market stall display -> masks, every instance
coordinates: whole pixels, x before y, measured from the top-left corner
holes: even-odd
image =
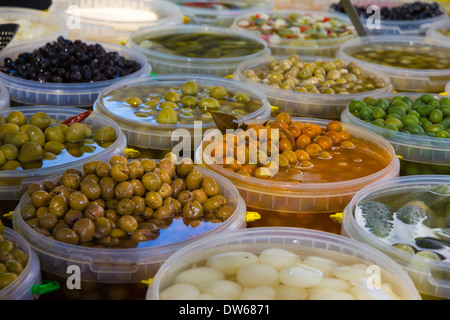
[[[438,2],[414,1],[391,1],[381,0],[377,1],[359,0],[352,1],[366,31],[370,35],[401,35],[405,36],[414,35],[424,35],[431,24],[441,20],[447,18],[447,14],[444,8]],[[328,11],[339,14],[343,16],[347,16],[342,4],[334,0],[328,2]]]
[[[41,274],[39,261],[37,256],[25,239],[21,235],[9,228],[4,228],[0,233],[0,300],[32,300],[39,296],[31,291],[33,286],[41,284]]]
[[[267,42],[273,55],[280,55],[293,54],[334,57],[340,45],[344,42],[357,36],[357,34],[353,25],[348,18],[342,18],[331,13],[310,11],[280,10],[271,10],[269,11],[257,11],[236,17],[231,28],[241,30],[246,30],[254,33],[259,36]]]
[[[179,6],[184,15],[189,19],[189,23],[194,24],[215,25],[217,26],[228,27],[233,23],[233,19],[237,16],[254,10],[263,9],[261,10],[269,9],[273,9],[274,5],[272,0],[240,0],[236,1],[224,0],[219,1],[209,0],[192,1],[190,0],[169,0]]]
[[[342,234],[360,242],[367,244],[388,255],[406,270],[420,293],[426,298],[439,298],[448,299],[450,295],[450,287],[448,283],[448,269],[449,249],[448,220],[450,200],[450,180],[448,175],[427,175],[425,176],[415,176],[401,177],[378,182],[366,187],[356,194],[354,198],[344,211],[342,227]]]
[[[122,156],[112,156],[109,160],[100,162],[86,162],[82,169],[77,172],[72,169],[41,182],[33,185],[21,199],[13,218],[14,228],[23,235],[37,253],[46,276],[59,278],[64,287],[67,266],[78,265],[82,271],[82,288],[81,295],[100,294],[103,299],[112,299],[116,297],[115,286],[119,285],[127,292],[123,299],[139,299],[141,281],[152,278],[164,260],[184,246],[201,238],[246,227],[245,205],[234,186],[223,177],[204,168],[197,168],[189,158],[176,164],[170,157],[159,161],[144,159],[128,161]],[[59,294],[70,294],[70,290],[62,289]]]
[[[32,105],[49,105],[79,107],[92,107],[99,93],[105,88],[121,80],[149,76],[151,69],[143,55],[122,46],[105,43],[86,42],[79,40],[72,40],[60,37],[54,42],[34,42],[8,47],[0,52],[0,59],[2,63],[0,70],[0,80],[9,91],[10,99],[17,104]]]
[[[156,1],[134,0],[129,1],[113,0],[104,0],[100,1],[86,0],[57,0],[52,2],[49,11],[53,16],[60,17],[64,20],[69,28],[69,38],[80,38],[84,40],[97,41],[119,44],[127,40],[131,33],[143,27],[153,27],[163,25],[183,24],[183,15],[178,7],[169,1],[160,0]]]
[[[407,95],[398,94],[389,96],[374,98],[369,96],[361,100],[355,100],[350,102],[347,108],[342,114],[342,121],[364,128],[382,136],[390,142],[394,148],[397,155],[401,157],[401,175],[433,174],[450,174],[450,119],[449,96],[411,94]]]
[[[382,73],[378,72],[372,68],[362,67],[358,64],[352,63],[346,63],[342,60],[323,57],[318,57],[291,55],[289,56],[270,56],[242,62],[233,74],[234,79],[254,86],[263,92],[272,105],[276,106],[279,112],[286,112],[293,116],[302,116],[332,119],[339,119],[341,113],[351,99],[357,99],[369,93],[375,95],[388,93],[391,89],[389,78]]]
[[[25,43],[29,43],[35,41],[54,41],[60,36],[68,36],[68,30],[66,26],[65,21],[61,18],[44,11],[33,9],[14,7],[6,7],[2,6],[0,9],[0,23],[15,23],[19,24],[19,28],[11,42],[10,45]]]
[[[210,112],[220,112],[236,116],[239,122],[270,116],[270,106],[262,92],[248,85],[242,84],[234,80],[213,76],[189,74],[176,74],[172,75],[154,76],[148,79],[127,81],[118,83],[104,90],[100,95],[94,106],[94,111],[109,117],[118,123],[125,135],[130,146],[161,150],[170,150],[178,145],[183,146],[184,151],[195,151],[202,139],[205,131],[216,127]]]
[[[285,113],[280,113],[277,118],[248,121],[246,130],[240,130],[222,135],[216,131],[206,135],[201,146],[196,151],[195,160],[210,169],[221,174],[234,183],[243,197],[250,211],[257,211],[262,218],[248,225],[252,226],[294,226],[335,232],[340,227],[330,219],[330,215],[343,209],[355,193],[365,186],[378,180],[398,176],[400,165],[392,146],[383,138],[367,130],[351,125],[322,119],[306,118],[291,118]]]
[[[183,28],[171,26],[165,26],[154,28],[145,28],[132,33],[127,42],[127,46],[145,55],[155,74],[179,73],[203,74],[221,76],[227,76],[233,73],[238,64],[246,60],[252,60],[259,57],[269,55],[270,51],[266,42],[250,32],[246,32],[220,27],[197,25],[184,25]]]
[[[163,264],[151,283],[147,292],[147,300],[194,299],[215,299],[236,300],[240,299],[275,300],[332,300],[337,299],[360,300],[421,300],[420,296],[404,270],[388,257],[364,244],[341,236],[318,231],[296,228],[281,228],[271,227],[239,230],[201,240],[184,248],[172,256]],[[378,287],[370,287],[370,266],[374,264],[379,267],[381,280]]]
[[[450,46],[449,42],[444,42],[440,40],[427,37],[413,36],[368,36],[346,41],[340,48],[336,57],[343,60],[347,63],[354,62],[363,67],[370,67],[389,76],[394,90],[410,92],[416,92],[439,93],[443,92],[446,84],[450,78]]]

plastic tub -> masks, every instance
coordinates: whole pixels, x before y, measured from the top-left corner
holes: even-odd
[[[415,135],[401,132],[395,132],[391,130],[373,125],[358,118],[351,114],[347,107],[343,112],[341,117],[341,121],[347,123],[369,130],[383,137],[390,142],[398,156],[400,156],[403,160],[421,163],[437,165],[443,165],[450,166],[450,139],[445,139],[419,135]],[[409,94],[405,95],[414,99],[420,97],[420,95]],[[383,97],[389,100],[396,96],[395,94]]]
[[[226,76],[233,73],[240,62],[247,60],[252,60],[261,56],[266,56],[271,54],[266,42],[249,32],[244,32],[221,27],[194,25],[183,25],[183,28],[172,26],[153,28],[145,28],[132,33],[127,42],[127,46],[145,55],[149,63],[152,67],[152,71],[157,74],[180,73],[203,74],[221,76]],[[139,43],[149,37],[153,37],[174,34],[178,34],[201,33],[199,32],[223,35],[237,36],[261,43],[264,47],[261,51],[245,56],[219,59],[209,58],[194,58],[178,56],[159,52],[141,47]]]
[[[344,130],[348,131],[352,136],[383,149],[389,154],[389,165],[377,173],[353,180],[327,183],[299,183],[270,181],[252,177],[247,177],[233,171],[228,170],[216,164],[210,164],[210,161],[204,161],[202,146],[197,149],[195,156],[196,163],[201,164],[212,170],[221,174],[233,182],[246,202],[249,211],[257,211],[262,218],[248,225],[260,227],[277,226],[300,227],[334,232],[338,232],[340,226],[330,219],[330,214],[342,211],[356,193],[364,187],[376,181],[398,176],[400,167],[399,161],[390,143],[383,138],[367,130],[348,124],[342,124]],[[293,121],[298,121],[317,124],[324,128],[330,120],[309,118],[292,118]],[[212,132],[204,137],[204,142],[212,141],[215,132]],[[255,123],[262,124],[268,119],[249,121],[248,124]]]
[[[5,288],[0,291],[0,300],[33,300],[38,298],[39,296],[32,293],[32,286],[41,284],[41,275],[39,259],[34,251],[23,237],[15,231],[9,228],[4,228],[3,237],[8,240],[13,241],[20,249],[24,251],[28,258],[27,264],[18,278]]]
[[[179,272],[202,265],[206,259],[217,254],[230,254],[234,252],[244,252],[249,254],[258,255],[266,249],[278,249],[287,250],[303,258],[312,256],[333,261],[339,266],[346,267],[356,263],[361,263],[370,266],[378,266],[382,283],[388,283],[400,298],[406,300],[421,300],[420,296],[406,272],[391,259],[387,256],[375,250],[369,246],[341,236],[318,231],[295,228],[276,228],[268,227],[262,228],[244,229],[200,240],[184,248],[172,256],[163,264],[151,283],[147,292],[146,300],[159,300],[161,292],[172,284],[175,277]],[[374,274],[368,270],[368,274]],[[369,284],[364,283],[363,287]]]
[[[440,9],[444,13],[436,17],[416,20],[389,20],[381,19],[379,28],[373,23],[376,23],[375,16],[369,18],[369,19],[361,17],[360,19],[366,31],[370,35],[400,35],[404,36],[415,35],[424,35],[426,32],[428,27],[435,22],[446,18],[447,14],[444,8],[440,5]],[[374,0],[355,0],[351,2],[355,5],[367,7],[372,5],[376,5],[380,8],[385,7],[391,8],[401,6],[405,3],[415,2],[414,1],[382,0],[372,1]],[[338,12],[334,10],[330,7],[332,3],[337,3],[337,0],[330,0],[324,9],[336,13],[342,16],[347,16],[347,14]]]
[[[285,90],[271,87],[271,86],[255,82],[242,74],[247,69],[252,69],[260,67],[268,63],[273,59],[280,60],[289,56],[270,56],[242,62],[237,68],[233,75],[234,79],[253,86],[264,92],[267,98],[272,105],[278,107],[278,112],[286,112],[294,116],[301,116],[331,119],[339,119],[342,112],[346,107],[349,101],[362,98],[369,93],[372,95],[378,95],[385,94],[391,91],[391,87],[389,78],[371,68],[364,67],[364,71],[382,78],[386,83],[386,87],[363,93],[341,94],[325,94],[305,93]],[[332,58],[308,56],[301,56],[301,60],[306,61],[314,61],[321,59],[326,61]]]
[[[0,80],[9,91],[10,99],[17,104],[34,105],[48,105],[61,106],[84,107],[91,107],[97,98],[99,93],[105,88],[121,80],[150,76],[151,68],[143,55],[123,46],[105,43],[100,43],[106,51],[116,51],[122,56],[128,59],[133,59],[141,64],[141,69],[129,75],[120,78],[102,81],[87,83],[42,83],[38,81],[26,80],[0,72]],[[5,49],[0,52],[0,61],[7,57],[14,59],[21,53],[31,51],[45,45],[45,42],[36,42],[16,45]]]
[[[397,193],[408,194],[421,189],[444,184],[450,185],[450,176],[446,175],[428,175],[426,176],[418,176],[400,177],[377,182],[359,191],[345,209],[343,214],[342,227],[341,233],[355,240],[371,246],[389,256],[405,269],[413,280],[419,292],[424,295],[424,298],[440,298],[449,299],[450,295],[450,282],[448,278],[449,270],[448,259],[440,261],[417,257],[410,253],[393,247],[367,231],[364,227],[357,222],[354,215],[356,206],[364,200],[370,200],[379,198],[381,202],[383,196],[387,196],[391,197]]]
[[[10,106],[10,101],[9,92],[5,86],[4,87],[3,83],[0,83],[0,110],[4,109],[5,108],[9,108]]]
[[[214,25],[228,27],[232,24],[233,20],[236,16],[253,10],[264,9],[273,9],[274,5],[271,0],[253,0],[231,1],[229,0],[223,1],[214,8],[215,3],[210,0],[204,0],[195,2],[196,6],[189,6],[184,4],[193,2],[189,0],[170,0],[179,6],[184,15],[188,17],[190,23],[197,24]]]
[[[448,16],[446,19],[442,19],[430,25],[428,29],[427,28],[426,36],[431,38],[434,39],[438,39],[444,42],[449,41],[450,37],[440,32],[439,31],[439,30],[444,29],[449,29],[450,27],[450,19]]]
[[[434,46],[448,50],[450,49],[450,42],[444,43],[438,39],[432,39],[427,37],[415,36],[367,36],[350,40],[344,43],[339,50],[336,57],[342,59],[347,63],[354,62],[363,67],[369,67],[385,74],[389,76],[394,90],[412,92],[424,92],[439,93],[443,92],[446,84],[450,78],[450,69],[415,69],[395,67],[372,63],[350,56],[351,53],[355,51],[373,44],[391,45],[420,46]]]
[[[131,146],[150,149],[167,150],[171,149],[179,144],[192,148],[191,150],[184,149],[184,151],[194,151],[200,145],[204,132],[208,129],[215,128],[214,122],[199,125],[193,122],[186,124],[152,124],[144,120],[133,119],[124,115],[117,114],[106,105],[106,100],[111,91],[121,88],[139,86],[148,86],[150,92],[153,86],[161,86],[169,89],[174,86],[179,87],[187,81],[194,81],[198,84],[200,88],[211,87],[220,85],[229,91],[246,93],[251,97],[262,102],[261,108],[249,114],[239,118],[240,123],[257,118],[270,116],[270,105],[262,92],[248,85],[232,80],[219,77],[202,75],[188,74],[172,75],[154,76],[147,80],[140,80],[124,81],[116,84],[105,89],[100,95],[94,106],[94,111],[107,116],[118,123],[124,133],[127,137],[128,144]],[[181,142],[180,137],[184,137]]]
[[[18,23],[20,26],[16,34],[8,46],[24,43],[29,43],[35,41],[43,41],[47,42],[56,40],[58,36],[67,36],[69,31],[66,26],[65,20],[60,17],[51,14],[42,10],[14,7],[0,7],[0,23]]]
[[[236,17],[232,24],[231,28],[244,31],[251,31],[267,41],[272,54],[275,55],[286,55],[291,54],[308,55],[334,57],[337,51],[342,43],[357,36],[357,34],[351,22],[347,17],[343,17],[332,13],[312,11],[288,10],[260,10]],[[249,21],[251,17],[253,17],[257,14],[265,14],[271,17],[277,16],[285,17],[289,17],[292,15],[296,15],[300,17],[306,15],[310,15],[313,17],[326,17],[335,18],[340,21],[347,24],[352,30],[351,34],[341,37],[322,39],[308,39],[306,40],[298,38],[281,38],[278,36],[272,36],[267,38],[258,31],[252,31],[238,25],[242,21]]]
[[[30,169],[26,170],[0,171],[0,201],[18,201],[27,190],[29,185],[55,174],[61,173],[70,168],[81,168],[86,161],[107,159],[115,154],[123,154],[127,144],[126,139],[118,125],[107,117],[93,113],[82,122],[97,126],[111,126],[115,129],[117,138],[115,142],[108,148],[89,156],[85,156],[70,162],[60,164],[46,168]],[[10,112],[14,110],[22,111],[28,119],[38,111],[46,112],[51,118],[57,121],[63,121],[79,114],[84,110],[76,108],[48,106],[39,106],[35,107],[16,107],[8,109],[0,110],[0,115],[6,116]]]
[[[154,276],[161,265],[167,258],[187,245],[203,238],[208,238],[213,235],[229,232],[246,226],[246,215],[245,204],[234,186],[226,179],[218,174],[203,168],[197,168],[203,175],[215,178],[221,188],[223,194],[230,204],[236,208],[235,212],[226,221],[214,228],[198,236],[181,241],[155,246],[120,249],[114,249],[92,248],[68,244],[52,239],[40,234],[32,229],[25,223],[20,214],[23,207],[31,202],[27,193],[22,197],[13,217],[13,228],[25,238],[38,255],[43,273],[50,278],[55,277],[61,281],[62,294],[69,293],[71,297],[87,298],[93,288],[98,294],[105,293],[102,284],[111,291],[101,298],[105,299],[112,296],[116,298],[123,295],[112,292],[118,288],[124,289],[130,285],[132,290],[136,290],[133,294],[140,294],[141,282]],[[66,280],[78,266],[81,277],[81,290],[70,289],[66,288]],[[56,175],[49,178],[50,181],[56,181],[61,175]],[[136,297],[140,299],[145,299],[145,291],[141,296]],[[86,297],[79,296],[81,291]]]
[[[49,8],[50,13],[63,17],[67,23],[70,32],[69,34],[71,38],[79,38],[88,40],[115,43],[119,44],[124,41],[129,37],[130,33],[144,27],[153,27],[161,25],[183,24],[183,15],[178,7],[174,4],[168,1],[159,0],[157,1],[133,0],[128,1],[120,0],[58,0],[53,2]]]

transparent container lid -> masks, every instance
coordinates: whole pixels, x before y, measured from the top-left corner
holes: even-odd
[[[363,66],[363,70],[366,74],[377,76],[387,83],[385,87],[367,92],[360,93],[340,94],[326,94],[306,93],[274,88],[268,85],[256,82],[244,76],[243,72],[248,69],[259,69],[275,59],[277,61],[288,58],[288,55],[262,57],[242,62],[238,66],[233,74],[233,78],[239,81],[255,87],[262,91],[272,105],[278,107],[279,112],[286,112],[293,116],[298,116],[313,117],[331,119],[339,119],[340,115],[347,105],[349,101],[361,98],[368,94],[375,95],[385,94],[391,91],[392,88],[390,82],[389,77],[371,67]],[[332,61],[332,58],[313,56],[300,56],[301,61],[313,62],[319,59],[326,61]]]
[[[370,233],[357,222],[354,215],[356,207],[363,201],[386,196],[391,196],[396,193],[401,193],[410,194],[419,190],[443,184],[450,185],[450,176],[446,175],[425,175],[423,176],[412,176],[398,177],[377,182],[370,185],[360,190],[344,210],[342,224],[342,234],[362,243],[369,245],[392,258],[394,260],[406,270],[420,293],[435,297],[447,299],[450,297],[450,282],[448,278],[449,268],[448,259],[440,261],[419,257],[405,251],[393,247]]]
[[[101,81],[86,83],[42,83],[38,81],[28,80],[12,76],[0,71],[0,80],[9,91],[10,99],[18,104],[29,105],[49,105],[75,107],[91,107],[97,98],[98,94],[105,88],[119,81],[133,78],[149,76],[151,69],[143,55],[130,49],[120,45],[105,43],[100,43],[107,52],[116,51],[125,58],[137,61],[142,66],[139,70],[131,74],[119,78]],[[0,62],[9,57],[15,60],[19,54],[26,52],[30,52],[45,45],[47,42],[38,41],[29,43],[19,44],[6,48],[0,52]],[[94,43],[89,41],[86,43]]]
[[[319,231],[299,228],[273,227],[253,228],[238,230],[202,239],[185,247],[170,257],[161,267],[149,286],[146,296],[147,300],[159,300],[161,291],[168,287],[178,273],[216,254],[236,252],[247,252],[258,255],[266,249],[275,248],[287,250],[302,257],[313,256],[334,261],[339,265],[345,266],[357,263],[361,263],[370,265],[374,264],[380,268],[382,280],[390,284],[401,298],[407,300],[422,300],[419,294],[405,271],[389,257],[365,244],[341,236]]]
[[[391,36],[383,35],[378,36],[366,36],[353,39],[343,43],[338,52],[336,57],[343,60],[347,63],[354,62],[364,68],[369,67],[385,74],[389,76],[394,90],[410,92],[424,92],[439,93],[443,92],[446,84],[450,79],[450,69],[417,69],[396,67],[373,63],[352,57],[351,54],[356,51],[374,44],[389,45],[395,45],[397,44],[406,46],[417,47],[431,46],[450,51],[450,42],[443,42],[438,39],[420,36],[403,36],[395,35]]]
[[[39,257],[42,270],[52,274],[67,278],[67,267],[73,265],[79,266],[81,270],[82,281],[88,281],[104,283],[137,283],[154,276],[161,265],[167,258],[185,246],[200,239],[246,227],[246,208],[243,200],[234,186],[228,180],[216,173],[204,168],[196,168],[205,176],[213,177],[218,183],[229,204],[236,208],[234,212],[225,222],[219,224],[214,228],[195,237],[162,245],[121,249],[114,249],[92,248],[64,243],[45,236],[37,232],[28,226],[21,216],[21,212],[26,205],[30,203],[30,198],[27,193],[23,195],[13,217],[13,228],[23,236]],[[48,178],[47,180],[55,182],[60,178],[60,174]]]

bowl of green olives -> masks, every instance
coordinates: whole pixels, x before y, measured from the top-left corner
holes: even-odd
[[[129,145],[137,147],[161,150],[168,150],[179,144],[190,150],[194,150],[201,142],[203,134],[206,130],[216,127],[210,112],[219,112],[233,115],[241,123],[252,119],[270,116],[270,105],[262,92],[252,86],[230,79],[214,76],[187,74],[171,75],[153,76],[147,79],[139,79],[121,82],[107,88],[99,96],[94,106],[94,111],[109,117],[117,123],[125,134]]]
[[[17,105],[47,105],[90,108],[101,91],[108,86],[121,80],[148,76],[151,72],[151,68],[148,64],[146,58],[140,53],[120,45],[108,43],[98,43],[90,41],[72,40],[61,37],[52,42],[35,41],[30,43],[19,44],[3,49],[0,54],[0,59],[2,63],[0,67],[0,80],[9,91],[10,99]],[[16,69],[16,65],[21,67]]]
[[[436,169],[434,173],[450,174],[450,97],[433,94],[425,94],[401,93],[387,96],[367,97],[363,99],[351,101],[343,112],[341,118],[343,122],[367,129],[387,139],[392,145],[396,153],[402,160],[401,175],[419,174],[420,170],[415,170],[414,163],[428,165]],[[428,174],[433,172],[427,171]]]
[[[34,251],[22,236],[15,231],[9,228],[4,228],[3,233],[0,232],[0,300],[32,300],[38,297],[38,294],[34,294],[32,290],[33,286],[41,284],[41,276],[39,259]]]
[[[387,75],[390,79],[394,90],[408,92],[441,93],[445,90],[445,85],[450,79],[450,42],[434,38],[419,36],[402,36],[394,35],[392,36],[366,36],[350,40],[342,44],[336,56],[347,63],[354,62],[363,67],[369,67],[374,69]]]
[[[349,19],[335,14],[317,11],[289,10],[280,10],[276,10],[256,11],[236,17],[233,23],[232,28],[239,30],[244,30],[252,32],[268,42],[269,47],[273,55],[282,55],[293,54],[334,57],[341,43],[353,38],[357,35],[354,27]]]
[[[182,27],[171,26],[152,28],[143,28],[131,34],[125,45],[145,55],[154,73],[159,74],[176,73],[203,74],[221,76],[231,75],[239,63],[243,61],[269,55],[270,51],[266,42],[250,32],[220,27],[201,25],[191,25],[187,24]]]
[[[1,183],[0,188],[1,200],[19,200],[30,184],[55,174],[63,172],[67,169],[80,167],[87,161],[106,158],[114,154],[123,152],[126,145],[126,139],[119,126],[107,117],[93,113],[80,123],[74,123],[69,126],[62,122],[79,115],[85,110],[76,108],[49,106],[40,106],[38,107],[16,107],[0,111],[0,130],[1,134],[0,157],[0,177]]]
[[[449,243],[450,175],[428,175],[419,176],[397,177],[377,182],[360,190],[346,207],[343,213],[341,234],[368,245],[386,254],[404,268],[414,283],[417,289],[424,299],[450,299],[450,287],[448,283],[450,251]]]
[[[81,288],[71,293],[78,292],[84,298],[97,282],[106,286],[129,285],[131,290],[142,281],[153,277],[161,264],[171,255],[187,244],[205,237],[246,227],[246,207],[236,188],[224,177],[207,169],[197,167],[189,157],[177,160],[170,156],[159,160],[142,158],[129,161],[124,156],[114,155],[107,160],[86,162],[81,170],[72,169],[32,185],[22,198],[13,216],[13,226],[29,243],[39,257],[43,271],[47,274],[64,278],[68,278],[68,268],[78,266],[81,270]],[[109,290],[97,288],[99,292]],[[145,296],[145,289],[140,299]]]
[[[278,107],[278,111],[288,113],[294,116],[302,116],[332,119],[339,119],[341,114],[350,100],[364,97],[368,92],[375,95],[391,92],[391,87],[389,78],[383,74],[376,71],[372,68],[363,67],[354,63],[344,63],[344,60],[314,56],[301,56],[293,54],[289,55],[263,57],[242,62],[233,74],[233,78],[241,82],[255,87],[262,91],[272,105]]]

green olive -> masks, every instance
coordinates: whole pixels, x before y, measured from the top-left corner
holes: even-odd
[[[79,237],[77,233],[73,230],[69,228],[62,228],[60,229],[59,229],[55,236],[56,240],[66,243],[71,244],[76,244],[78,243],[80,238]]]
[[[61,127],[55,126],[53,127],[49,127],[45,129],[44,134],[47,141],[57,141],[61,143],[64,143],[65,141],[65,137],[63,133],[60,128]]]
[[[178,102],[181,100],[180,94],[178,92],[172,91],[168,91],[164,94],[163,98],[165,101]]]
[[[116,133],[113,127],[109,126],[105,126],[98,129],[94,132],[93,139],[97,142],[102,143],[107,142],[111,142],[115,141],[116,137]]]
[[[18,160],[23,163],[34,161],[42,159],[43,154],[44,152],[42,148],[38,143],[34,142],[26,142],[28,143],[24,144],[19,153]]]
[[[0,150],[2,151],[6,158],[6,160],[14,160],[18,158],[19,153],[19,149],[15,146],[11,144],[5,144],[1,146],[0,145]]]
[[[176,172],[178,176],[178,177],[183,178],[187,177],[188,174],[193,170],[194,166],[194,162],[189,158],[183,158],[180,162],[176,167]]]
[[[7,144],[11,144],[15,146],[19,149],[22,148],[23,145],[29,141],[28,135],[24,132],[19,130],[20,131],[17,131],[11,132],[5,135],[4,139],[4,143]]]
[[[40,128],[36,126],[31,125],[27,127],[26,133],[29,139],[29,141],[35,142],[42,146],[44,146],[45,142],[46,142],[44,133],[43,132]]]
[[[0,140],[3,140],[6,135],[11,132],[18,131],[20,130],[20,128],[17,124],[13,123],[7,123],[0,126]]]
[[[158,123],[167,124],[176,124],[178,121],[178,115],[176,111],[173,108],[169,107],[165,107],[159,112],[157,120]]]
[[[226,97],[228,94],[226,90],[223,86],[216,86],[212,88],[209,93],[209,96],[213,98],[220,99]]]
[[[201,203],[200,203],[196,200],[192,201],[190,201],[183,206],[182,216],[185,218],[190,219],[198,219],[202,217],[203,215],[203,207]]]
[[[83,140],[85,137],[85,127],[83,124],[79,123],[72,123],[67,129],[64,134],[65,136],[66,141],[71,142],[77,142]]]
[[[30,118],[29,123],[29,124],[35,126],[39,128],[43,131],[48,127],[49,127],[51,123],[51,119],[49,115],[47,113],[43,112],[37,112]]]
[[[208,197],[212,197],[219,194],[221,190],[219,185],[215,179],[211,177],[204,177],[202,183],[202,189],[204,190]]]
[[[3,151],[0,150],[0,166],[6,163],[7,160],[5,154],[4,155]]]
[[[65,145],[62,143],[58,141],[48,141],[43,145],[43,149],[48,152],[58,155],[65,149]]]
[[[202,182],[203,176],[201,172],[195,169],[194,169],[187,175],[186,179],[185,184],[186,182],[186,188],[189,190],[194,190],[200,188],[200,187],[202,184]]]
[[[196,82],[192,81],[186,81],[182,86],[181,91],[183,94],[184,95],[196,95],[199,90],[198,84]]]
[[[186,108],[193,108],[197,106],[198,101],[196,97],[190,96],[185,96],[181,99],[180,103]]]
[[[209,97],[201,99],[198,103],[198,106],[203,109],[210,110],[217,110],[220,106],[220,104],[218,100],[214,98],[210,97]]]
[[[13,123],[19,126],[19,127],[26,124],[27,122],[27,120],[25,114],[20,111],[16,110],[12,111],[7,115],[6,120],[7,123]]]
[[[95,226],[94,221],[88,218],[83,218],[78,220],[74,223],[74,224],[72,228],[73,232],[74,230],[78,236],[80,242],[87,242],[92,240],[94,236],[95,232]]]
[[[1,274],[0,275],[0,290],[4,289],[16,279],[17,279],[18,275],[14,273],[10,272],[6,272]]]
[[[136,219],[136,218],[131,215],[123,215],[125,216],[121,216],[117,222],[117,226],[122,230],[127,233],[131,233],[138,229],[138,223]]]

